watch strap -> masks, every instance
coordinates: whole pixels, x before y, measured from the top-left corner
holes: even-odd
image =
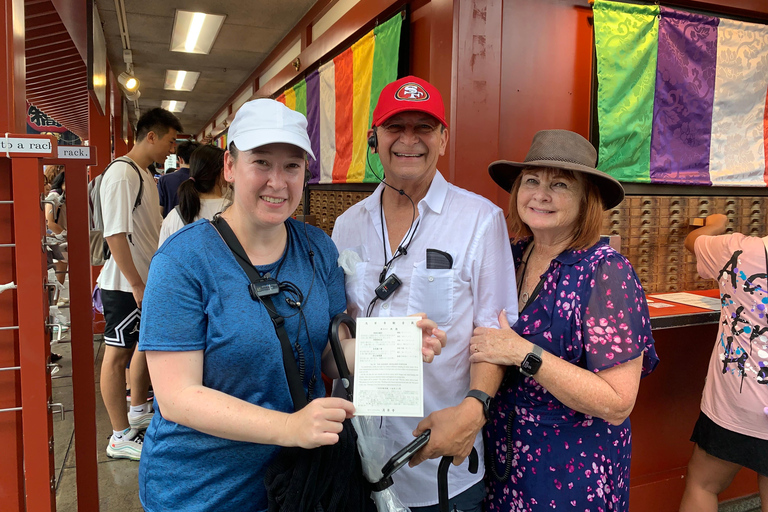
[[[540,358],[542,357],[543,351],[542,347],[538,345],[534,344],[531,353],[532,353]]]
[[[486,393],[480,390],[476,389],[471,389],[466,395],[466,397],[471,397],[476,399],[482,403],[483,407],[483,412],[486,420],[490,419],[490,405],[492,397]]]

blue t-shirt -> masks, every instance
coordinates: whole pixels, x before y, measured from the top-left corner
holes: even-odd
[[[269,409],[286,412],[294,410],[283,365],[281,347],[269,314],[261,303],[251,299],[248,289],[249,280],[216,230],[207,220],[200,220],[185,227],[171,236],[153,257],[143,303],[139,349],[165,351],[204,351],[203,385]],[[147,512],[174,510],[196,511],[211,510],[261,511],[267,508],[266,490],[263,481],[266,469],[280,447],[228,440],[208,435],[164,419],[161,400],[145,437],[139,472],[140,500]],[[281,282],[290,281],[306,296],[301,311],[286,304],[284,292],[272,297],[275,308],[285,319],[285,327],[290,340],[298,338],[306,368],[304,383],[306,389],[314,376],[313,398],[325,395],[321,374],[321,356],[326,345],[330,320],[346,308],[343,270],[337,265],[338,253],[331,239],[317,228],[288,219],[289,244],[281,259],[273,264],[255,267],[263,274],[269,272],[274,276],[280,261],[284,261],[276,277]],[[314,266],[309,255],[311,245]],[[307,339],[307,327],[312,341]]]
[[[183,181],[189,179],[190,175],[190,171],[188,167],[182,167],[169,174],[160,177],[157,182],[160,204],[162,208],[162,214],[164,219],[172,209],[179,204],[178,193],[178,188]]]

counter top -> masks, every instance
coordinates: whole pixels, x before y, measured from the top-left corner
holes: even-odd
[[[720,318],[720,312],[702,308],[680,304],[663,300],[659,296],[664,294],[653,294],[653,297],[647,297],[649,301],[654,301],[649,304],[649,310],[653,330],[666,329],[707,324],[716,324]],[[712,290],[706,290],[688,291],[687,293],[717,298],[719,297],[719,290],[714,289]],[[668,305],[672,307],[657,308],[652,306],[659,303]]]

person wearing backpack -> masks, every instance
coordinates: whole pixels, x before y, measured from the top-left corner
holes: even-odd
[[[151,259],[157,247],[162,219],[157,188],[152,174],[147,168],[152,162],[164,160],[175,149],[177,133],[183,130],[180,121],[166,109],[155,108],[141,116],[137,124],[135,145],[126,155],[113,161],[105,170],[96,186],[99,209],[103,226],[103,237],[110,252],[97,280],[100,289],[106,324],[104,334],[105,348],[100,381],[101,392],[113,429],[106,451],[109,457],[140,460],[143,438],[139,433],[149,425],[154,412],[147,402],[149,376],[144,353],[134,350],[138,342],[142,302]],[[125,383],[125,368],[131,363],[131,408],[126,416]]]

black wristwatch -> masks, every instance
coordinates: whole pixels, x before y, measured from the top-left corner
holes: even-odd
[[[539,370],[542,364],[542,358],[541,358],[543,351],[541,347],[534,344],[532,351],[526,355],[520,365],[519,370],[522,374],[528,377],[533,377]]]
[[[467,393],[466,397],[471,397],[476,399],[482,403],[483,407],[483,412],[486,420],[490,420],[490,405],[492,397],[480,390],[472,389]]]

